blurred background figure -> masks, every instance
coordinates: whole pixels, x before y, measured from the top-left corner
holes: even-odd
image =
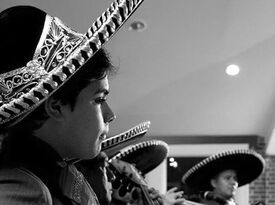
[[[236,193],[238,187],[248,184],[255,180],[263,171],[265,166],[265,162],[261,155],[252,150],[234,150],[232,151],[228,151],[216,154],[209,157],[200,162],[187,171],[182,178],[182,182],[186,184],[194,190],[196,190],[196,194],[194,194],[192,200],[205,204],[212,205],[236,205],[234,197]]]

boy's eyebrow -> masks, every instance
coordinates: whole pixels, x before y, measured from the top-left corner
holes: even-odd
[[[95,94],[104,93],[106,95],[108,95],[110,91],[104,88],[100,88],[96,90]]]

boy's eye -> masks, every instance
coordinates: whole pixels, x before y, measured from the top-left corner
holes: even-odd
[[[96,103],[100,104],[106,101],[108,99],[105,97],[99,97],[101,98],[96,98],[95,101]]]

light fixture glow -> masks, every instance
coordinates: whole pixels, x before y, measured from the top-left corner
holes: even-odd
[[[135,21],[131,23],[129,29],[129,30],[138,31],[143,31],[145,29],[146,25],[143,21]]]
[[[177,168],[178,166],[178,164],[175,160],[174,162],[170,162],[169,165],[170,167]]]
[[[174,162],[176,160],[172,157],[170,158],[169,159],[170,162]]]
[[[234,76],[239,74],[240,70],[239,66],[237,65],[232,64],[228,66],[227,66],[226,70],[226,74],[231,75],[229,76]]]

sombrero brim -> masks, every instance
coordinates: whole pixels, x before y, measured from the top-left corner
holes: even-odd
[[[109,138],[102,142],[101,149],[101,150],[105,152],[110,159],[122,149],[132,144],[134,144],[141,140],[144,137],[148,130],[150,126],[150,121],[146,121],[146,122],[141,123],[124,132]]]
[[[150,140],[148,141],[144,141],[134,145],[125,148],[111,158],[110,157],[110,161],[114,159],[118,159],[129,163],[134,165],[142,174],[146,174],[151,171],[164,161],[163,160],[168,156],[169,149],[168,144],[163,141],[159,140]]]
[[[245,185],[251,182],[257,178],[264,170],[265,162],[261,155],[252,150],[235,150],[233,151],[229,151],[210,156],[194,166],[186,172],[186,173],[182,178],[182,182],[195,189],[202,191],[207,191],[211,190],[210,180],[219,173],[224,170],[231,169],[235,170],[237,174],[239,187]]]
[[[96,53],[116,32],[133,13],[144,0],[115,0],[107,10],[94,22],[85,35],[80,35],[68,28],[66,28],[70,36],[74,36],[68,47],[64,46],[65,53],[69,46],[74,45],[66,54],[64,59],[58,60],[58,64],[49,70],[38,62],[39,60],[36,53],[33,59],[30,59],[26,66],[17,69],[10,72],[1,74],[1,91],[14,92],[16,91],[7,91],[9,88],[4,81],[7,81],[15,75],[25,76],[27,74],[35,77],[35,85],[22,93],[20,96],[14,95],[15,97],[11,99],[7,99],[7,102],[0,106],[0,125],[10,126],[11,123],[15,124],[42,103],[65,83]],[[51,42],[46,38],[51,26],[51,22],[55,23],[55,28],[59,29],[59,25],[63,25],[59,19],[50,17],[45,19],[51,19],[47,25],[45,24],[44,29],[39,42],[47,42],[45,43]],[[74,38],[79,38],[78,44],[73,44]],[[70,37],[61,32],[59,34],[64,35],[64,39]],[[60,28],[62,31],[65,27]],[[28,86],[32,85],[30,82]],[[55,55],[59,57],[61,55]],[[42,48],[39,48],[38,51]]]

